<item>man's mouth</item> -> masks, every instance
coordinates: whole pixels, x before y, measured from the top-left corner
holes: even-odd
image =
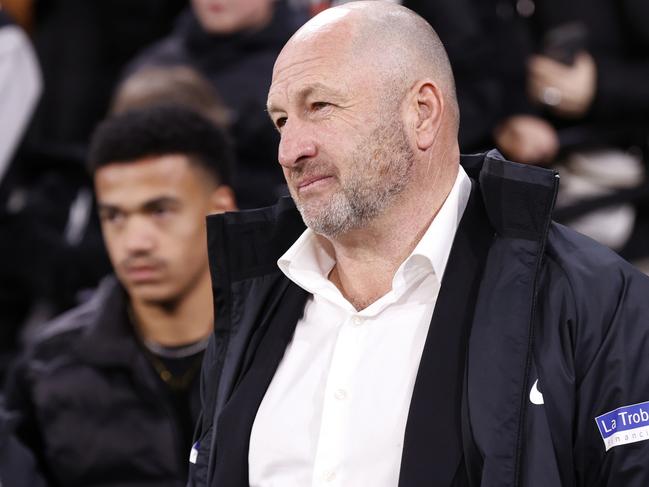
[[[162,270],[161,266],[155,265],[132,265],[124,268],[125,273],[129,281],[136,283],[145,283],[159,280]]]
[[[298,191],[301,192],[315,190],[329,183],[333,180],[333,176],[325,175],[318,175],[320,176],[315,176],[304,178],[298,182],[297,187]]]

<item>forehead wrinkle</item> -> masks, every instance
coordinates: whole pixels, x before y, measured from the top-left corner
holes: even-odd
[[[314,93],[323,92],[331,96],[341,97],[342,93],[333,82],[327,83],[327,79],[338,78],[332,74],[336,66],[329,62],[327,56],[321,55],[293,62],[276,72],[268,94],[267,111],[270,113],[282,110],[275,101],[282,98],[288,100],[296,98],[304,98]]]
[[[310,62],[315,61],[324,57],[323,55],[312,55],[308,57],[301,59],[293,60],[285,66],[281,67],[282,62],[286,65],[286,61],[282,58],[284,58],[290,54],[290,49],[295,49],[291,46],[287,46],[280,54],[276,63],[274,67],[274,71],[272,81],[276,81],[274,80],[285,71],[293,67],[298,67],[303,64]]]
[[[283,92],[286,97],[291,79],[300,75],[300,72],[296,73],[291,73],[285,75],[286,72],[295,70],[310,62],[316,61],[323,56],[312,56],[308,58],[287,63],[282,59],[282,55],[286,56],[285,51],[283,51],[275,64],[267,101],[267,112],[277,111],[276,105],[272,102],[272,98],[279,96],[275,93]],[[282,61],[284,61],[285,66],[282,66]]]
[[[293,87],[287,87],[284,91],[289,104],[293,101],[301,103],[312,97],[323,97],[324,99],[319,101],[324,101],[336,103],[341,103],[349,98],[347,91],[340,88],[344,87],[347,88],[346,83],[341,81],[338,87],[319,81],[308,82],[308,81]],[[267,106],[267,110],[269,114],[283,111],[285,109],[271,101],[272,93],[269,97],[269,102]]]

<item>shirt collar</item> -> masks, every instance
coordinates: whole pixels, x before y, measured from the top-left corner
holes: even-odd
[[[395,274],[393,281],[393,290],[405,288],[414,280],[431,271],[441,280],[446,266],[456,231],[467,204],[471,189],[471,182],[464,169],[460,166],[455,182],[447,198],[414,250],[401,265]],[[328,295],[332,298],[340,292],[328,279],[328,275],[335,264],[334,254],[320,242],[315,232],[307,228],[298,239],[278,260],[278,267],[288,278],[309,293]]]

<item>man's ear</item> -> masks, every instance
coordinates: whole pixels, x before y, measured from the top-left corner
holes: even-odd
[[[234,192],[230,186],[225,185],[221,185],[212,191],[210,198],[210,214],[221,213],[228,211],[235,211],[238,209],[236,203]]]
[[[426,150],[432,146],[436,138],[441,125],[442,118],[442,114],[445,108],[444,99],[441,91],[436,83],[430,80],[424,80],[417,83],[413,88],[413,92],[412,105],[414,117],[414,128],[417,145],[420,150]]]

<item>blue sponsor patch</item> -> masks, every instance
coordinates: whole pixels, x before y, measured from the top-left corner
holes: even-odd
[[[613,447],[637,442],[649,440],[649,401],[645,402],[621,407],[601,415],[595,418],[596,423],[605,445],[606,451]]]

